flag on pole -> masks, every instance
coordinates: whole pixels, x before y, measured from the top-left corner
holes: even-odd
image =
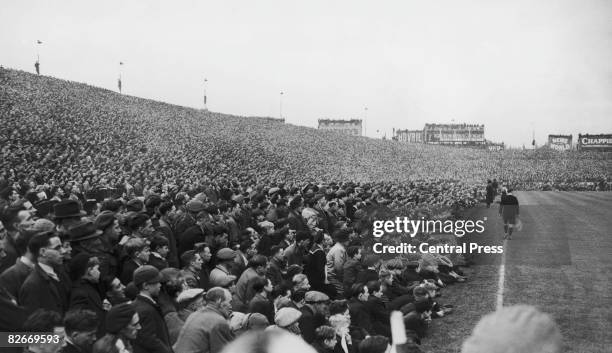
[[[122,87],[121,77],[120,79],[119,77],[118,81],[118,85],[119,93],[121,93]]]

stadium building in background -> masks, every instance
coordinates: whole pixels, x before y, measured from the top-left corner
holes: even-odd
[[[341,120],[323,119],[318,119],[318,129],[323,130],[327,130],[336,131],[347,135],[356,136],[362,136],[362,119]]]
[[[572,149],[572,135],[554,135],[550,134],[552,135],[548,135],[548,146],[553,149],[563,151]]]
[[[410,130],[406,129],[404,130],[399,130],[395,131],[394,138],[396,140],[401,142],[418,143],[422,143],[423,141],[423,130]]]
[[[426,124],[423,131],[423,141],[428,144],[453,145],[484,146],[486,142],[484,135],[484,124]]]
[[[442,145],[460,146],[485,147],[489,145],[495,146],[492,150],[504,149],[503,143],[492,143],[486,140],[484,134],[484,124],[463,124],[426,124],[423,130],[394,130],[394,134],[393,139],[400,142],[419,143]]]

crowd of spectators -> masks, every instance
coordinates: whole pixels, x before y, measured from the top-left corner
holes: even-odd
[[[474,206],[483,198],[484,182],[491,174],[519,189],[571,187],[580,183],[607,190],[610,168],[607,154],[513,151],[493,152],[407,144],[350,137],[261,119],[257,120],[195,110],[118,94],[89,86],[0,68],[0,245],[0,331],[65,332],[64,352],[219,352],[236,338],[256,330],[278,330],[299,336],[319,352],[378,352],[375,347],[385,347],[390,339],[389,312],[402,311],[406,331],[415,352],[427,333],[429,321],[446,316],[454,309],[439,302],[439,293],[445,286],[467,280],[461,270],[462,259],[439,256],[381,256],[371,252],[371,222],[396,215],[442,219],[456,218],[458,209]],[[58,351],[49,344],[31,344],[30,351]],[[414,241],[441,242],[421,234]],[[384,237],[381,241],[398,242],[400,237]]]

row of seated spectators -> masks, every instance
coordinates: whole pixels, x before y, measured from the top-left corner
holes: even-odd
[[[208,351],[217,352],[243,332],[273,326],[297,334],[320,351],[356,351],[365,338],[390,339],[389,313],[393,310],[403,311],[406,331],[415,349],[425,336],[430,318],[443,317],[452,311],[452,307],[441,305],[436,298],[446,285],[467,280],[449,257],[424,255],[414,258],[376,255],[372,251],[371,221],[390,215],[393,198],[402,193],[390,193],[372,186],[351,184],[308,185],[300,189],[287,189],[282,185],[270,188],[264,187],[237,193],[210,187],[191,195],[184,192],[156,194],[128,199],[108,197],[100,201],[83,199],[80,193],[65,194],[61,188],[39,188],[38,192],[21,193],[5,183],[2,216],[3,233],[0,283],[2,302],[1,329],[51,332],[54,327],[35,326],[55,318],[63,319],[66,335],[65,352],[72,346],[89,351],[105,351],[111,341],[135,352],[191,352],[209,344]],[[418,212],[432,217],[449,217],[449,213],[427,214],[432,208],[421,207]],[[136,314],[139,318],[140,330],[128,325]],[[217,323],[211,328],[202,323],[209,321]],[[114,315],[126,314],[123,322]]]

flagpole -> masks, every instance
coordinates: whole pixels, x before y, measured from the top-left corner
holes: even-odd
[[[367,119],[367,114],[368,108],[366,107],[364,107],[364,136],[367,137],[367,123],[366,125]]]
[[[204,110],[207,111],[207,93],[206,89],[207,83],[207,78],[204,78]]]
[[[279,113],[280,119],[283,119],[282,111],[283,103],[283,96],[284,92],[281,91],[280,94],[280,102]]]
[[[35,65],[35,67],[37,75],[40,75],[40,57],[39,53],[40,49],[40,44],[42,44],[43,43],[39,40],[37,40],[36,51],[37,55],[37,59]]]
[[[122,70],[123,62],[120,61],[118,67],[119,78],[118,79],[118,86],[119,92],[121,95],[122,91]]]

